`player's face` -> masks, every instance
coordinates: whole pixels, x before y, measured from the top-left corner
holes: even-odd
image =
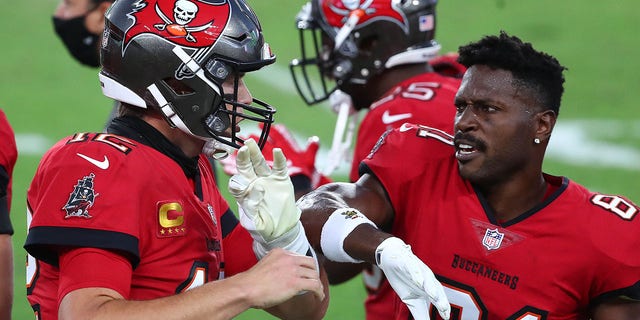
[[[513,179],[517,174],[522,172],[531,161],[532,157],[535,126],[536,104],[529,91],[518,86],[514,86],[512,74],[508,71],[477,65],[471,67],[465,74],[455,99],[457,111],[454,123],[456,156],[462,177],[480,185]]]
[[[53,16],[56,18],[63,20],[68,20],[84,16],[84,25],[89,32],[101,36],[104,29],[104,11],[106,10],[105,3],[101,5],[96,5],[92,0],[61,0],[55,10]]]
[[[54,12],[54,16],[61,19],[66,20],[84,15],[92,9],[93,5],[90,0],[61,0]]]
[[[237,95],[235,98],[237,102],[248,105],[252,104],[253,98],[249,90],[243,80],[244,75],[242,74],[238,80],[237,89],[235,86],[235,77],[230,77],[226,79],[222,86],[223,90],[225,94],[225,99],[230,100],[234,100],[234,91]],[[230,136],[232,129],[236,132],[240,132],[240,127],[236,125],[236,128],[232,128],[227,129],[226,135],[227,134]],[[226,103],[226,108],[231,111],[235,106]],[[236,117],[237,124],[244,119],[240,117]],[[236,112],[241,113],[243,110],[239,108],[236,108]]]

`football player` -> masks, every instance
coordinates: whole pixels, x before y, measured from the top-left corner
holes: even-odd
[[[5,319],[11,319],[14,285],[13,259],[12,236],[14,231],[9,216],[11,206],[12,176],[13,170],[18,156],[14,132],[4,112],[0,108],[0,140],[3,144],[0,148],[0,278],[3,279],[0,285],[0,318]]]
[[[84,65],[96,68],[100,66],[99,54],[101,38],[104,27],[104,14],[113,2],[113,0],[61,0],[55,10],[52,18],[55,32],[63,43],[70,54],[79,62]]]
[[[349,184],[327,184],[302,197],[298,203],[303,210],[302,219],[311,244],[328,259],[349,263],[368,262],[376,264],[384,272],[391,287],[398,295],[388,307],[393,309],[393,319],[428,319],[436,316],[436,310],[452,319],[575,319],[636,319],[640,313],[640,238],[637,231],[640,227],[639,207],[623,196],[593,192],[566,177],[550,175],[542,171],[543,160],[559,111],[564,81],[564,69],[554,57],[534,49],[531,44],[503,32],[459,48],[459,62],[468,68],[455,98],[454,135],[433,127],[405,124],[384,134],[361,165],[359,181]],[[445,294],[451,304],[444,305]],[[437,280],[445,287],[440,292]]]
[[[456,62],[456,54],[439,55],[441,46],[435,41],[436,23],[436,0],[422,0],[401,2],[388,0],[358,1],[312,0],[305,5],[296,18],[301,40],[301,57],[291,63],[292,75],[300,96],[311,106],[327,100],[343,115],[349,113],[354,120],[361,110],[367,111],[359,125],[351,164],[350,181],[358,180],[358,166],[361,160],[365,159],[378,139],[387,129],[399,127],[405,122],[418,123],[437,128],[452,134],[455,109],[452,101],[465,68]],[[387,293],[378,294],[380,290],[390,291],[381,271],[374,266],[367,266],[363,276],[368,293],[366,312],[368,319],[389,319],[392,314]],[[359,272],[363,266],[348,266],[326,263],[330,281],[333,285],[348,280]],[[329,154],[329,165],[335,165],[341,155]],[[343,145],[341,150],[332,146],[332,150],[344,151],[349,147]],[[350,124],[338,123],[336,128],[344,128]]]
[[[119,116],[112,121],[105,133],[77,133],[58,142],[43,157],[27,193],[29,226],[25,248],[29,254],[27,270],[27,295],[37,319],[231,319],[248,308],[260,308],[282,318],[320,319],[324,314],[328,303],[326,279],[306,238],[295,203],[293,189],[281,150],[273,149],[273,168],[255,160],[273,121],[274,108],[268,104],[252,97],[244,83],[243,75],[276,61],[263,37],[260,24],[252,9],[242,0],[209,1],[169,0],[118,0],[108,9],[101,48],[102,66],[99,76],[104,95],[120,102]],[[220,194],[206,156],[222,157],[240,147],[237,159],[238,175],[229,187],[239,204],[240,222]],[[260,123],[263,129],[257,141],[239,139],[240,121]],[[261,196],[280,199],[277,206],[257,206]]]
[[[389,128],[399,127],[404,122],[423,123],[451,133],[452,127],[452,116],[455,111],[451,102],[460,82],[460,78],[465,69],[450,55],[438,55],[441,47],[434,39],[436,28],[436,0],[422,0],[401,2],[388,0],[356,1],[312,0],[305,5],[296,17],[301,43],[301,57],[292,61],[290,65],[292,75],[300,96],[311,106],[328,99],[335,109],[350,106],[348,113],[352,115],[361,110],[368,111],[359,125],[350,175],[350,181],[358,180],[358,163],[365,158],[381,134]]]

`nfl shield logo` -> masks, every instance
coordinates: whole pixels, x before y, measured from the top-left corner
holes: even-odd
[[[499,248],[504,237],[504,233],[500,233],[497,228],[495,229],[486,229],[484,237],[482,242],[485,247],[489,250],[495,250]]]

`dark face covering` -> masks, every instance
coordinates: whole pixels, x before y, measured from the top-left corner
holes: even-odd
[[[55,31],[66,47],[71,55],[81,63],[88,66],[95,67],[100,67],[99,54],[97,48],[97,43],[100,37],[91,33],[87,30],[84,24],[85,16],[81,16],[72,19],[64,20],[53,16],[53,22]]]

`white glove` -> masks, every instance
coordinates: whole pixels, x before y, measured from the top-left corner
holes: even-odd
[[[437,309],[441,317],[446,320],[450,318],[450,305],[444,291],[444,289],[428,266],[412,253],[410,246],[400,239],[396,237],[390,237],[383,241],[376,249],[376,262],[378,266],[384,273],[390,284],[401,299],[408,307],[415,320],[430,319],[428,312],[428,305],[430,301]]]
[[[228,188],[230,192],[238,202],[241,225],[249,231],[254,239],[268,249],[270,243],[279,247],[287,246],[289,242],[286,238],[297,239],[301,231],[305,234],[299,221],[301,210],[296,206],[293,186],[287,171],[287,160],[279,148],[273,148],[273,169],[269,168],[259,148],[253,139],[248,139],[238,152],[236,161],[237,173],[230,178]],[[300,230],[291,230],[295,228]]]

